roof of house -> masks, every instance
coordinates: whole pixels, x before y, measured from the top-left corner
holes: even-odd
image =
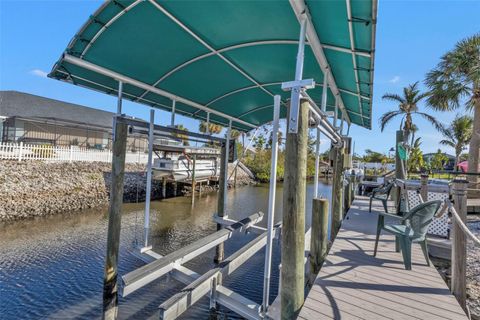
[[[422,155],[424,156],[422,157],[427,158],[432,158],[437,153],[427,153]],[[442,153],[450,159],[455,159],[455,156],[444,152]]]
[[[0,116],[25,118],[35,120],[41,120],[45,121],[52,120],[56,121],[73,122],[77,124],[84,124],[90,126],[94,126],[112,128],[112,121],[113,113],[84,106],[39,96],[27,93],[15,91],[0,91]]]

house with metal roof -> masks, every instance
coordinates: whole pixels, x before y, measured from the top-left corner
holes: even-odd
[[[0,91],[0,142],[11,143],[45,144],[49,145],[64,146],[76,145],[82,147],[87,147],[100,149],[109,148],[111,144],[112,122],[113,113],[93,108],[18,91]],[[128,142],[129,150],[146,150],[146,140],[131,136]]]

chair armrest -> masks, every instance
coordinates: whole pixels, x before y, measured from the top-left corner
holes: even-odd
[[[378,214],[386,217],[389,217],[403,221],[408,217],[402,216],[398,216],[400,215],[393,214],[382,212],[378,212]]]

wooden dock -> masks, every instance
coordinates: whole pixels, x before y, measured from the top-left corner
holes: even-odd
[[[372,213],[368,213],[368,197],[357,197],[353,204],[331,249],[330,253],[306,299],[298,318],[303,319],[448,319],[467,319],[466,315],[435,268],[427,266],[419,245],[415,243],[412,248],[412,270],[408,271],[404,269],[401,253],[395,252],[394,236],[383,233],[380,238],[379,249],[376,259],[373,255],[377,217],[375,211],[382,210],[379,205],[373,208]]]

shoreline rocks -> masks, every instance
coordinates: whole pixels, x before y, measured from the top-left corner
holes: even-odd
[[[12,221],[34,217],[71,212],[108,205],[109,201],[109,193],[111,164],[98,162],[59,162],[25,161],[21,162],[8,160],[1,160],[0,166],[0,222]],[[124,183],[124,202],[145,202],[146,188],[146,169],[144,164],[126,164]],[[152,184],[152,200],[162,199],[162,183],[155,180]],[[249,185],[253,183],[249,176],[241,170],[237,171],[237,186]],[[179,187],[175,195],[172,184],[167,184],[166,197],[178,196],[184,194],[183,189]],[[215,187],[211,187],[202,192],[214,191]],[[233,166],[229,166],[229,171],[233,172]],[[229,187],[233,186],[233,179],[229,183]]]

